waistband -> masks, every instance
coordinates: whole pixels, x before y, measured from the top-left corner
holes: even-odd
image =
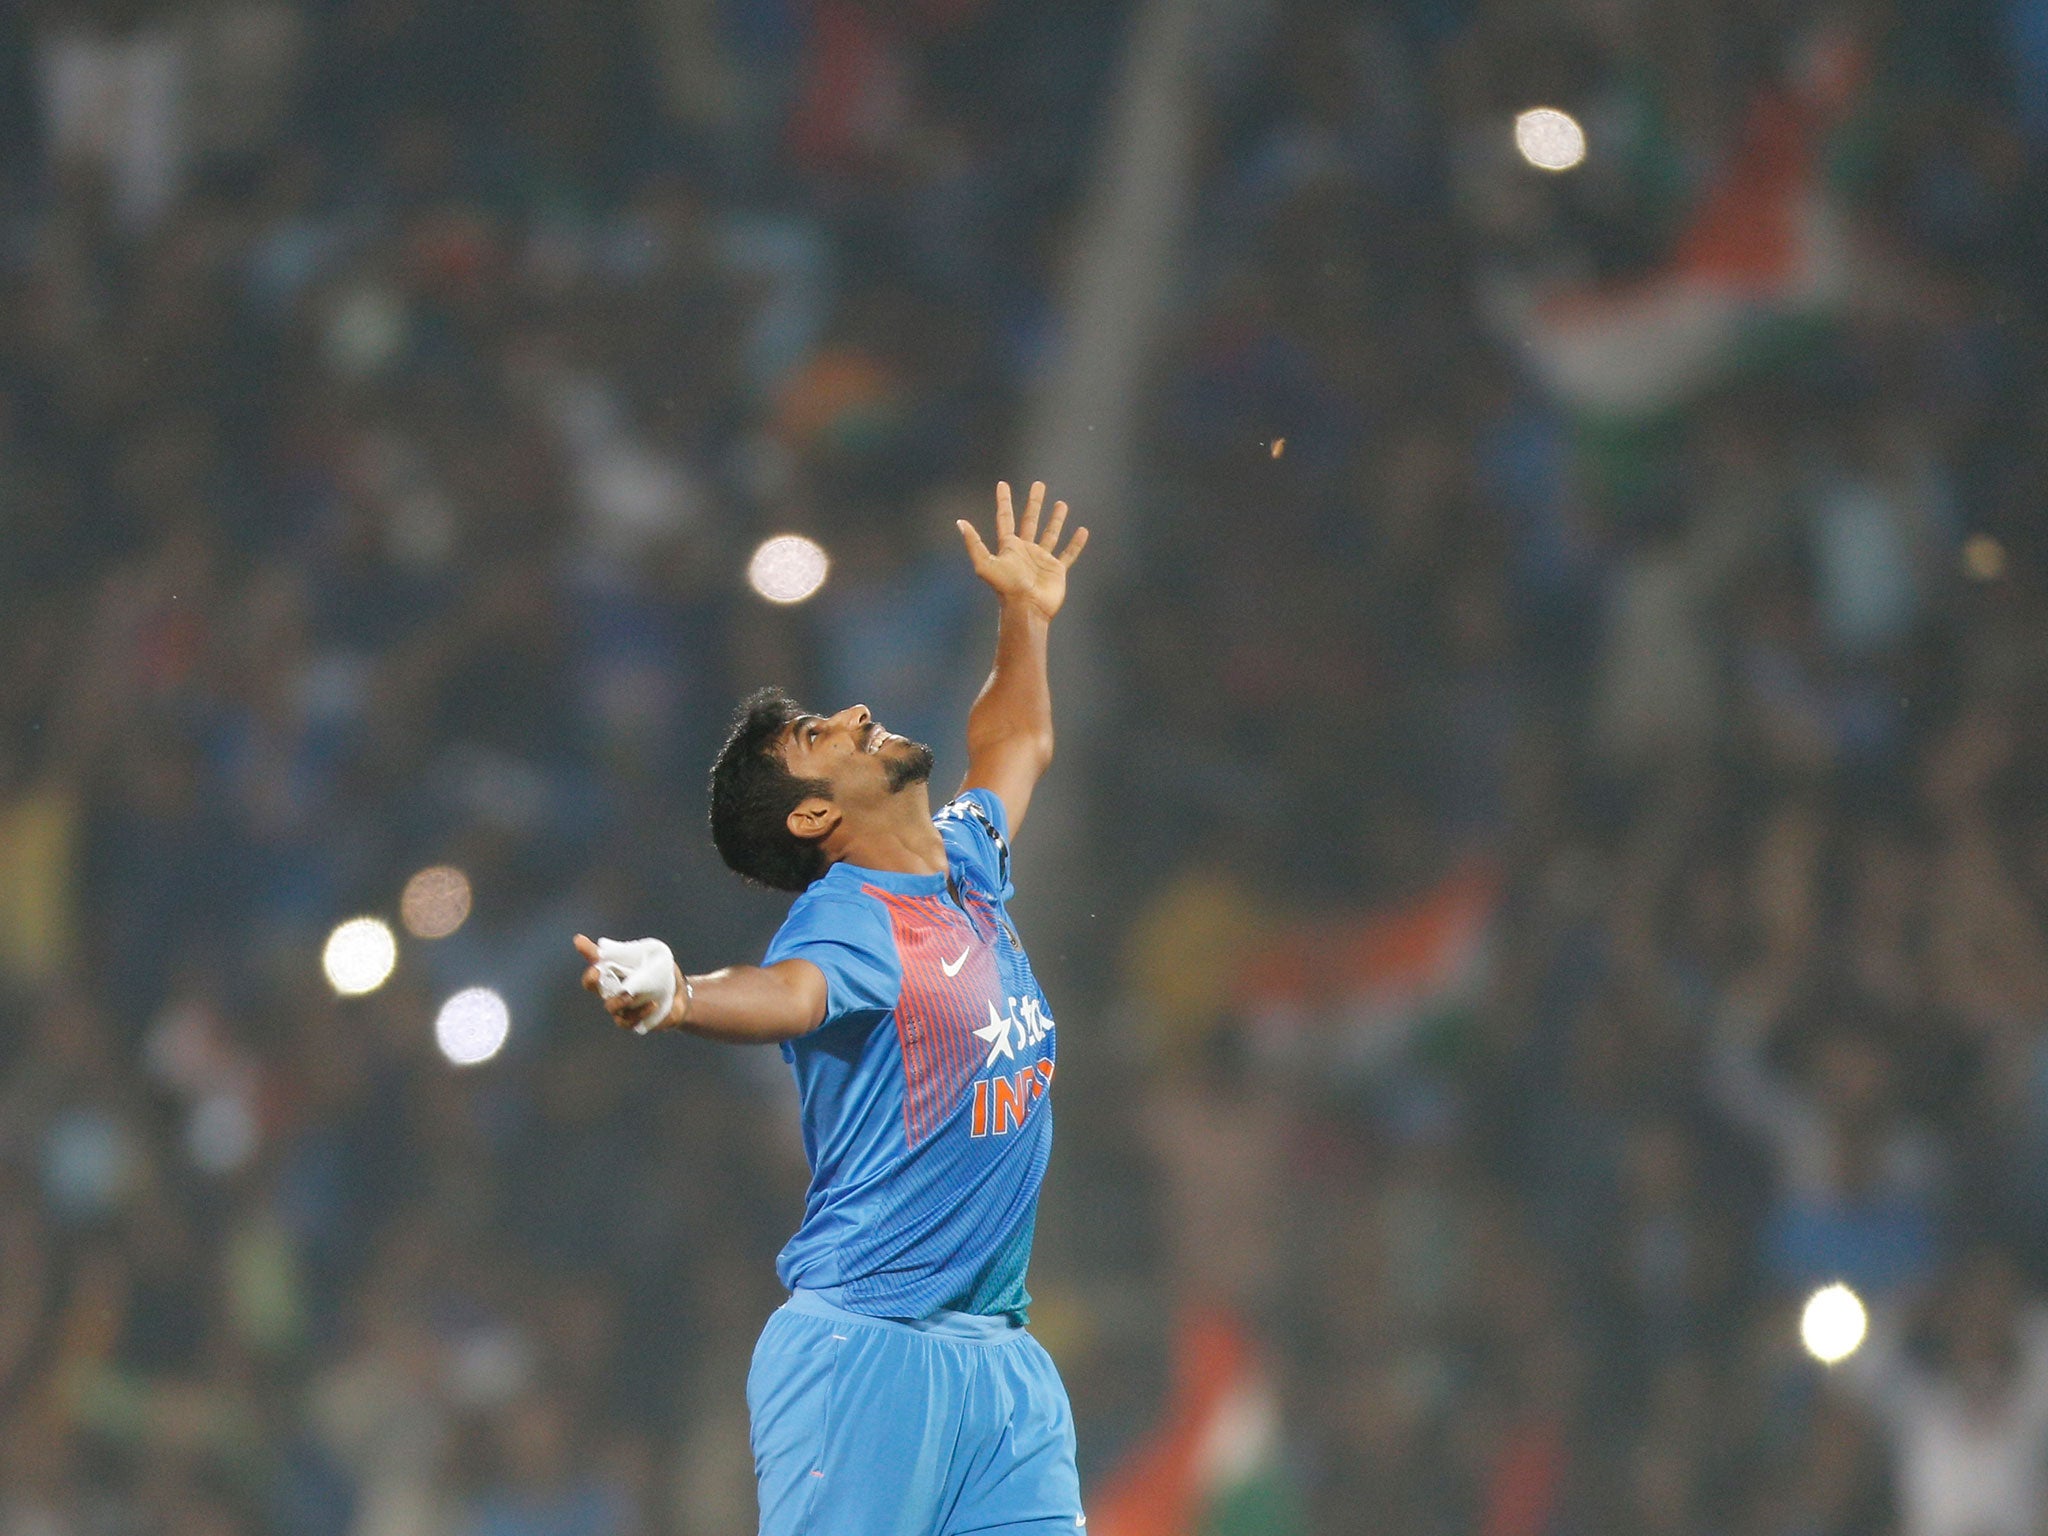
[[[920,1319],[885,1318],[847,1310],[817,1291],[798,1288],[784,1305],[784,1309],[844,1324],[879,1328],[973,1343],[1000,1345],[1028,1336],[1025,1328],[1012,1313],[992,1316],[942,1310]]]

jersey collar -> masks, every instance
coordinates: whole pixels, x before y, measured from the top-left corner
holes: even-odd
[[[929,875],[892,871],[876,870],[843,862],[833,865],[821,879],[820,884],[857,890],[864,886],[872,886],[893,894],[919,896],[930,896],[944,894],[948,877],[944,874]]]

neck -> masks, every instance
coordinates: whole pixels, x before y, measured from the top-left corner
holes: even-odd
[[[826,847],[831,860],[880,871],[925,875],[944,875],[949,867],[945,845],[931,817],[927,787],[919,783],[893,795],[871,816],[863,816],[857,830],[843,822]]]

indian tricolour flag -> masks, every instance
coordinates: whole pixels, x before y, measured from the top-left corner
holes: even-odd
[[[1290,926],[1245,961],[1238,978],[1238,998],[1265,1053],[1366,1078],[1409,1058],[1444,1060],[1462,1054],[1472,1021],[1491,981],[1494,926],[1502,888],[1501,872],[1491,860],[1471,857],[1405,900],[1371,911],[1319,915]]]
[[[1235,1315],[1218,1308],[1196,1308],[1182,1318],[1175,1339],[1175,1386],[1160,1423],[1089,1502],[1088,1536],[1296,1536],[1305,1526],[1300,1503],[1281,1457],[1281,1421],[1277,1389],[1249,1329]]]
[[[1860,72],[1860,54],[1845,38],[1825,37],[1816,45],[1799,84],[1766,91],[1752,104],[1734,153],[1700,200],[1667,261],[1631,280],[1591,286],[1550,286],[1502,279],[1485,295],[1494,323],[1518,344],[1533,374],[1562,402],[1588,419],[1620,423],[1649,419],[1686,404],[1776,346],[1788,327],[1811,322],[1838,310],[1850,287],[1850,249],[1842,220],[1829,199],[1822,172],[1828,137],[1843,115]]]

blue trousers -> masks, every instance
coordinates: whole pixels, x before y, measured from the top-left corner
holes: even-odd
[[[967,1536],[971,1533],[1072,1536],[1084,1528],[1070,1406],[1050,1356],[1024,1328],[1004,1319],[949,1313],[915,1323],[864,1317],[801,1289],[769,1319],[754,1353],[747,1387],[763,1536]]]

